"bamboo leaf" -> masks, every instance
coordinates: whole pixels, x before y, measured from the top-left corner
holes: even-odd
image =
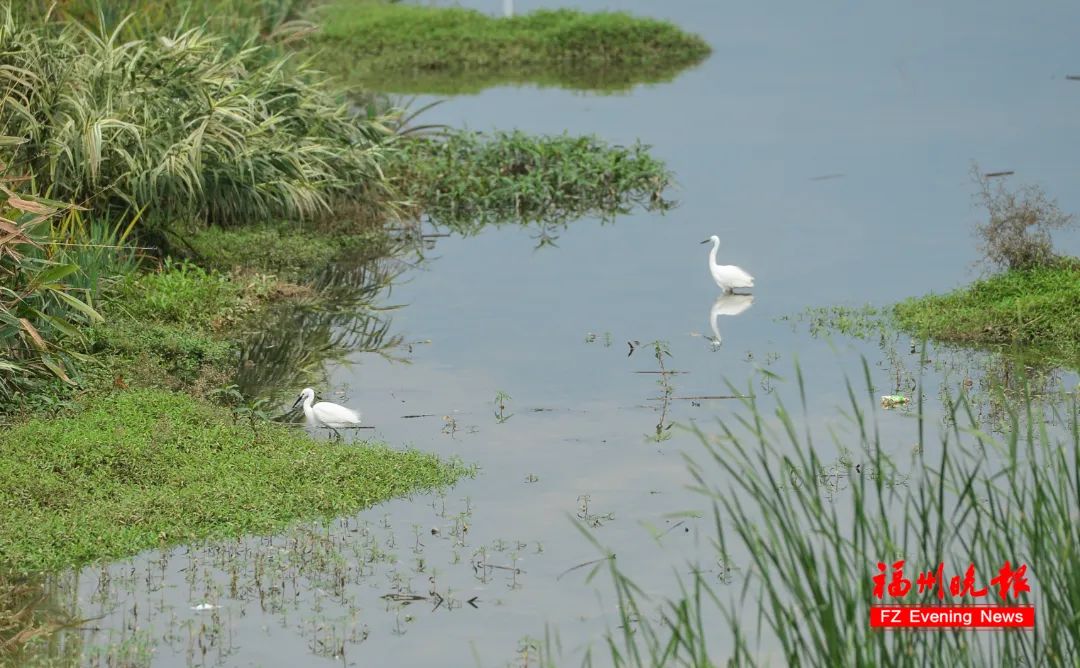
[[[85,315],[93,322],[103,322],[104,318],[95,310],[89,305],[68,293],[64,291],[56,290],[52,293],[69,305]]]

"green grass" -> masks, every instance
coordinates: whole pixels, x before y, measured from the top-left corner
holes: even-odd
[[[400,190],[436,223],[463,233],[475,232],[486,224],[539,222],[561,224],[588,215],[609,219],[638,207],[665,211],[672,203],[662,197],[673,179],[662,161],[650,156],[647,146],[638,144],[628,147],[612,145],[592,136],[534,136],[518,131],[487,134],[455,131],[443,138],[407,140],[391,173]]]
[[[1016,345],[1028,347],[1074,366],[1080,366],[1080,266],[1073,263],[1064,263],[1055,267],[1001,273],[947,294],[912,298],[895,306],[895,315],[898,323],[903,329],[941,341],[970,345]]]
[[[587,13],[568,9],[536,12],[509,18],[493,17],[474,10],[376,2],[338,2],[320,9],[314,15],[323,26],[315,45],[322,48],[321,65],[332,73],[344,75],[348,81],[387,91],[452,93],[471,92],[504,82],[533,81],[576,88],[627,88],[641,81],[663,81],[705,58],[712,50],[700,37],[687,33],[669,22],[611,12]]]
[[[223,274],[204,270],[193,265],[167,262],[162,271],[130,275],[123,280],[101,305],[106,319],[90,331],[90,348],[100,364],[86,372],[90,385],[111,384],[116,376],[129,381],[174,387],[183,387],[197,382],[207,373],[219,382],[236,364],[236,337],[230,337],[227,327],[236,325],[255,311],[258,301],[257,294]]]
[[[393,252],[395,246],[381,227],[360,231],[335,229],[334,227],[279,223],[247,226],[235,228],[206,227],[184,235],[184,243],[173,250],[186,255],[201,266],[221,272],[259,272],[273,275],[283,280],[304,282],[309,281],[332,264],[347,258],[382,256]]]
[[[276,424],[236,425],[230,412],[183,395],[159,390],[133,390],[94,397],[74,415],[53,419],[36,419],[0,433],[0,557],[7,568],[22,571],[51,570],[133,555],[144,549],[199,540],[276,532],[294,520],[340,516],[409,492],[451,484],[465,472],[462,466],[440,462],[435,456],[412,451],[399,452],[375,443],[344,446],[312,441],[304,432]]]

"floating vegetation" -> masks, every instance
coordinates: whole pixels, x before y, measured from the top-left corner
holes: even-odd
[[[615,146],[591,136],[575,137],[567,135],[537,137],[518,131],[489,134],[455,131],[443,137],[406,140],[394,178],[400,189],[433,222],[464,234],[476,233],[488,224],[540,222],[554,227],[585,216],[596,216],[608,220],[637,208],[665,211],[674,204],[663,196],[672,183],[672,176],[661,161],[651,156],[647,146],[638,144],[629,147]]]
[[[588,13],[568,9],[539,11],[509,18],[496,18],[471,9],[430,7],[390,2],[335,2],[314,13],[323,25],[314,42],[324,52],[319,64],[351,83],[390,92],[468,93],[504,83],[527,82],[578,89],[625,90],[638,83],[665,81],[703,60],[712,50],[699,36],[688,34],[669,22],[611,12]]]

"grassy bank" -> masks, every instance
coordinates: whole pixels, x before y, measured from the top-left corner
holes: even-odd
[[[585,88],[626,88],[638,82],[665,80],[705,58],[712,49],[699,37],[685,32],[668,22],[611,12],[588,13],[572,10],[540,11],[503,19],[468,9],[375,2],[335,2],[313,13],[323,27],[315,42],[325,55],[319,61],[327,70],[368,87],[397,92],[470,93],[500,82],[528,81]]]
[[[411,451],[398,452],[376,444],[335,448],[311,440],[305,433],[272,423],[237,424],[229,410],[211,406],[184,395],[157,390],[133,390],[95,396],[71,416],[32,420],[0,434],[0,511],[5,519],[0,528],[0,551],[8,567],[20,570],[55,569],[134,554],[144,549],[204,539],[273,532],[289,522],[304,518],[340,516],[410,491],[450,484],[465,472],[460,466],[443,464],[434,456]]]
[[[913,333],[942,341],[968,345],[1020,345],[1074,367],[1080,366],[1080,263],[1064,261],[1056,266],[1024,270],[1010,270],[979,281],[950,293],[910,299],[895,306],[896,320],[901,327]]]

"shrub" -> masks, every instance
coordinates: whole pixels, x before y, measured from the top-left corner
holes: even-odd
[[[86,203],[97,211],[129,212],[152,204],[153,220],[194,217],[216,223],[245,222],[275,218],[308,219],[328,212],[337,204],[377,199],[383,188],[379,163],[385,129],[375,120],[362,120],[330,93],[304,64],[273,55],[250,39],[242,48],[226,48],[223,40],[197,28],[154,39],[119,40],[120,29],[101,35],[78,23],[54,24],[17,22],[9,10],[0,17],[0,83],[9,93],[0,108],[0,125],[28,141],[20,147],[14,167],[33,174],[39,186],[61,199]]]
[[[1025,270],[1055,264],[1058,259],[1052,248],[1051,230],[1069,227],[1075,222],[1074,216],[1061,211],[1056,202],[1048,197],[1040,187],[1033,185],[1024,186],[1016,190],[1009,190],[1000,179],[992,185],[991,178],[980,173],[976,165],[973,169],[974,178],[979,185],[979,193],[975,196],[987,210],[988,220],[976,228],[986,262],[996,268]]]

